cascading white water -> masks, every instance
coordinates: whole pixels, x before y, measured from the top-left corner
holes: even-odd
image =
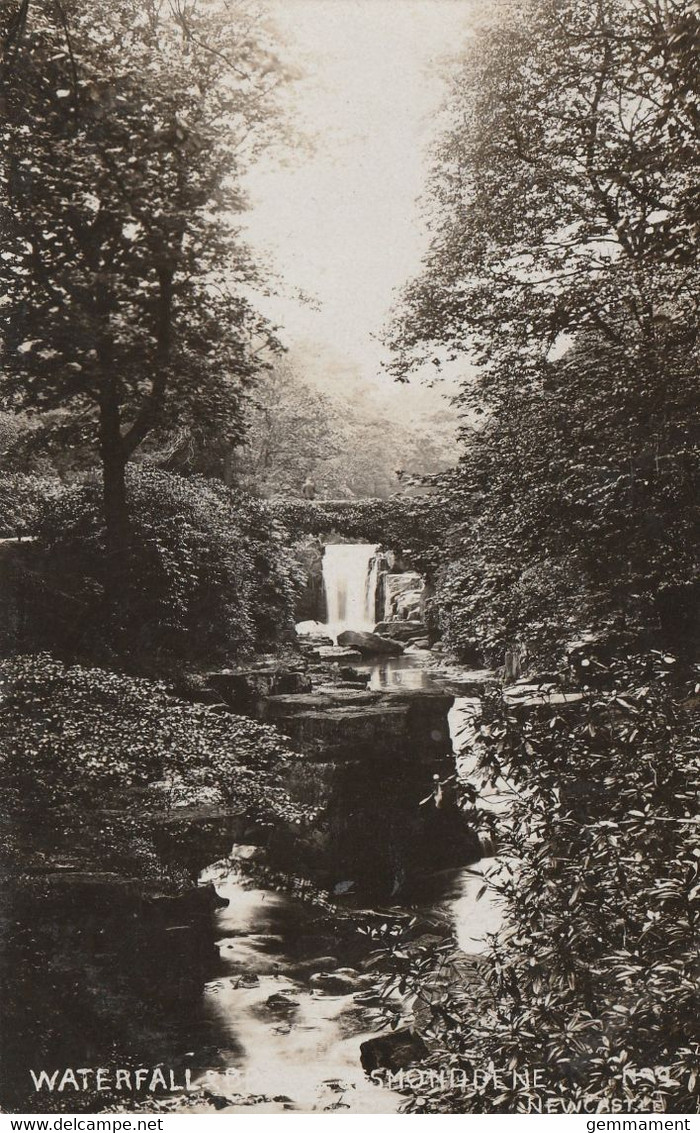
[[[327,611],[326,630],[334,639],[345,630],[372,631],[375,624],[376,593],[379,575],[378,544],[328,544],[325,549],[323,560],[323,581]]]

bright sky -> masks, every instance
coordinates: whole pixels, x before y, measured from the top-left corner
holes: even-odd
[[[296,94],[300,126],[317,134],[316,152],[289,166],[258,169],[250,179],[254,209],[249,221],[252,240],[271,254],[284,280],[317,298],[320,310],[314,311],[292,299],[277,299],[268,312],[286,328],[288,344],[312,342],[337,354],[370,378],[377,372],[384,351],[371,335],[380,331],[392,302],[392,292],[415,273],[425,241],[415,200],[424,187],[427,154],[443,89],[435,64],[463,38],[468,0],[270,0],[268,6],[307,75]]]

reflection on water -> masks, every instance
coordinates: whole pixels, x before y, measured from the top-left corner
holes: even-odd
[[[405,892],[405,907],[428,920],[436,915],[441,922],[451,924],[457,944],[467,955],[484,955],[488,949],[487,935],[497,932],[502,922],[502,910],[500,901],[489,886],[484,889],[485,882],[491,873],[499,868],[499,859],[490,857],[468,867],[455,867],[421,875]]]
[[[359,671],[367,674],[369,690],[415,690],[435,688],[435,684],[425,666],[425,653],[406,653],[400,656],[388,658],[369,665],[358,665],[354,667]]]
[[[487,935],[498,931],[502,921],[502,909],[500,901],[489,886],[483,888],[488,875],[500,866],[497,858],[483,860],[467,868],[462,867],[440,871],[430,875],[423,876],[409,894],[411,908],[418,913],[443,915],[445,920],[451,922],[458,945],[467,955],[484,955],[488,949]]]

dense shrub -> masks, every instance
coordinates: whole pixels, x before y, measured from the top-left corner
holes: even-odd
[[[27,1066],[84,1065],[86,1049],[97,1059],[129,1067],[174,1056],[173,1023],[198,1010],[202,984],[212,973],[212,937],[208,918],[195,916],[193,885],[201,869],[219,853],[227,853],[232,839],[222,808],[232,809],[261,836],[266,825],[303,821],[306,811],[290,803],[284,788],[289,754],[276,730],[207,706],[188,704],[167,695],[164,686],[95,668],[67,667],[45,655],[0,661],[3,709],[0,715],[0,788],[3,798],[3,834],[0,851],[4,911],[0,952],[3,993],[2,1105],[20,1111],[46,1108],[46,1098],[32,1090]],[[87,1091],[56,1107],[89,1110],[124,1104],[124,1095]],[[176,923],[189,928],[167,933],[171,902],[152,903],[154,895],[172,896],[185,892]],[[139,906],[134,899],[140,889],[148,899]]]
[[[167,694],[164,685],[100,669],[64,665],[45,654],[0,661],[4,697],[0,725],[0,775],[8,816],[42,815],[40,840],[50,847],[66,840],[71,855],[83,849],[97,854],[101,865],[119,855],[145,863],[154,858],[148,814],[185,804],[208,803],[237,808],[262,824],[300,820],[301,810],[291,804],[282,783],[289,752],[276,729],[202,705],[185,703]],[[33,819],[31,841],[40,832]]]
[[[639,1112],[660,1106],[673,1113],[695,1113],[700,1095],[700,1030],[697,1011],[697,935],[700,912],[700,842],[695,808],[699,749],[697,731],[697,672],[674,677],[678,664],[670,655],[653,654],[588,667],[606,680],[606,690],[584,690],[583,701],[533,710],[508,706],[497,691],[487,700],[477,736],[483,776],[493,785],[506,781],[513,789],[508,817],[496,826],[500,862],[489,881],[505,906],[505,928],[493,939],[480,980],[448,973],[460,956],[441,953],[409,959],[398,936],[388,944],[404,990],[413,989],[424,1004],[434,1048],[428,1067],[462,1072],[467,1085],[449,1089],[419,1087],[411,1100],[415,1111],[492,1112],[532,1109]],[[542,1069],[542,1088],[532,1088],[532,1069]],[[521,1073],[520,1086],[508,1089],[513,1070]],[[499,1071],[500,1080],[487,1079],[489,1062]],[[474,1085],[473,1068],[486,1071]],[[530,1087],[521,1084],[529,1068]]]
[[[45,501],[57,497],[63,488],[59,479],[44,478],[22,473],[4,473],[0,478],[0,538],[34,535],[37,530]]]
[[[298,584],[297,569],[286,553],[281,527],[262,502],[227,489],[217,481],[182,477],[142,467],[129,475],[130,541],[124,557],[125,569],[119,603],[122,639],[134,655],[159,653],[185,659],[231,657],[283,641],[292,634],[294,603]],[[88,602],[94,640],[101,630],[101,601],[107,566],[99,484],[92,483],[70,489],[46,507],[39,530],[39,555],[63,588]]]
[[[466,436],[467,448],[457,472],[444,480],[439,499],[448,521],[437,593],[445,636],[459,649],[475,638],[499,663],[507,646],[520,641],[546,660],[563,643],[587,629],[625,631],[658,640],[660,633],[672,648],[696,649],[700,639],[697,532],[700,522],[698,487],[700,468],[694,447],[697,428],[690,407],[690,368],[678,376],[662,370],[649,379],[635,359],[634,365],[591,342],[567,354],[565,362],[548,366],[507,401],[484,426]],[[655,399],[663,398],[667,443],[659,456],[649,432]]]

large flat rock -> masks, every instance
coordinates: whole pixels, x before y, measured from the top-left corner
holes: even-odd
[[[337,687],[330,689],[317,690],[311,693],[270,696],[262,702],[260,719],[275,722],[280,718],[311,711],[329,711],[338,707],[364,707],[372,705],[381,698],[381,693],[373,691]]]
[[[408,642],[415,639],[423,639],[427,634],[425,623],[419,620],[398,620],[382,621],[375,626],[374,633],[378,635],[402,642]]]
[[[276,725],[312,757],[325,761],[368,760],[394,758],[420,762],[448,755],[452,751],[447,717],[454,698],[439,690],[401,690],[385,692],[338,688],[309,694],[269,697],[262,704],[262,718]]]
[[[330,644],[332,645],[323,645],[313,649],[311,654],[322,660],[333,662],[341,662],[347,664],[353,664],[362,661],[362,655],[358,650]]]
[[[494,670],[483,669],[479,670],[449,671],[442,678],[449,691],[460,697],[482,696],[487,688],[498,684],[498,675]]]

